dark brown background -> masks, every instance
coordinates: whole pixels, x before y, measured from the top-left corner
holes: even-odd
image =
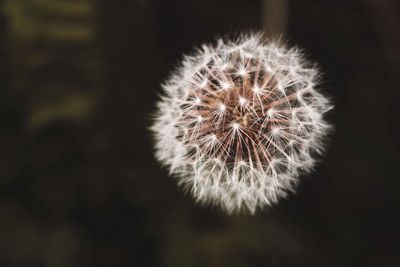
[[[226,216],[216,209],[196,206],[190,196],[185,196],[153,158],[151,138],[147,129],[161,83],[184,53],[190,52],[193,47],[222,34],[234,35],[243,30],[261,30],[265,20],[261,1],[228,0],[58,0],[0,0],[0,266],[58,267],[77,266],[169,266],[173,267],[206,266],[298,266],[348,266],[379,267],[400,266],[400,6],[397,0],[288,0],[286,36],[289,43],[301,46],[313,60],[319,63],[325,75],[323,86],[332,97],[336,107],[329,118],[335,125],[328,151],[314,173],[303,178],[297,193],[270,210],[251,216]]]

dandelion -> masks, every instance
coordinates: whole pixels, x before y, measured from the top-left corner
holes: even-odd
[[[300,175],[309,172],[315,164],[315,157],[322,152],[324,138],[331,127],[324,118],[324,114],[331,108],[331,102],[316,89],[318,72],[314,66],[306,61],[300,51],[295,48],[288,49],[278,41],[266,40],[260,35],[246,35],[234,41],[219,40],[216,45],[205,45],[191,56],[185,57],[181,66],[163,86],[164,94],[158,104],[158,109],[151,129],[155,137],[156,156],[162,164],[168,167],[170,174],[176,177],[179,184],[189,191],[199,203],[218,205],[229,213],[246,210],[253,214],[258,209],[271,205],[294,189]]]

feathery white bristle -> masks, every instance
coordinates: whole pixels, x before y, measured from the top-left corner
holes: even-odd
[[[315,161],[314,157],[322,151],[324,138],[331,127],[324,118],[324,114],[332,107],[328,99],[316,90],[318,71],[304,59],[298,49],[289,49],[274,40],[264,41],[261,35],[247,35],[236,41],[219,40],[216,46],[205,46],[193,55],[184,59],[182,65],[163,86],[164,95],[158,104],[158,109],[152,129],[156,141],[155,145],[157,158],[169,168],[171,174],[178,178],[179,183],[189,190],[198,202],[218,204],[229,213],[241,210],[247,210],[254,214],[256,209],[275,203],[289,191],[293,191],[300,174],[311,170]]]

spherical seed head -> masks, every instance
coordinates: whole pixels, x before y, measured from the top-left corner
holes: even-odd
[[[155,137],[156,156],[163,163],[185,188],[189,190],[198,202],[217,204],[229,213],[241,210],[246,210],[254,213],[256,209],[275,203],[296,185],[299,175],[310,170],[314,166],[315,158],[322,150],[324,138],[330,127],[323,116],[331,107],[329,100],[316,90],[318,71],[304,59],[298,49],[289,49],[276,41],[263,39],[261,35],[246,35],[235,41],[219,40],[216,45],[205,45],[192,56],[185,57],[181,66],[163,86],[164,95],[159,103],[152,130]]]

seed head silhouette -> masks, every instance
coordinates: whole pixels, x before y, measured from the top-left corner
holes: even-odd
[[[240,37],[233,41],[218,40],[215,45],[204,45],[191,56],[186,56],[181,65],[163,86],[164,93],[161,97],[151,130],[155,137],[156,156],[177,179],[179,184],[189,191],[199,203],[217,205],[229,213],[245,210],[254,213],[257,209],[276,203],[280,197],[285,197],[289,191],[293,191],[300,175],[310,171],[314,165],[316,156],[322,152],[324,139],[330,127],[323,115],[332,107],[328,99],[317,91],[318,71],[314,66],[305,60],[301,52],[295,48],[288,49],[278,41],[264,39],[261,35],[253,34]]]

